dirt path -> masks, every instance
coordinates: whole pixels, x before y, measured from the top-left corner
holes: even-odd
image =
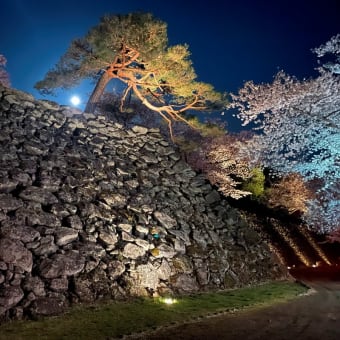
[[[206,319],[202,321],[186,324],[176,327],[167,329],[151,334],[139,337],[134,337],[134,339],[160,340],[175,340],[186,339],[199,340],[203,339],[212,340],[224,339],[231,340],[311,340],[340,340],[340,281],[333,281],[334,278],[327,274],[317,275],[315,271],[313,272],[298,273],[297,277],[302,280],[316,291],[313,295],[304,296],[287,303],[282,303],[268,308],[264,308]]]

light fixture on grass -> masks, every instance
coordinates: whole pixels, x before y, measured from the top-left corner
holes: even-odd
[[[176,299],[169,297],[162,297],[161,299],[160,297],[160,302],[161,302],[167,305],[171,305],[176,303],[178,302],[177,299]]]

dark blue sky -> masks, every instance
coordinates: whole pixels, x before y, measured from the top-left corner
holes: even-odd
[[[187,43],[191,50],[193,63],[200,80],[211,83],[220,91],[235,92],[247,79],[262,82],[270,81],[279,68],[302,78],[313,75],[313,69],[316,65],[316,60],[310,49],[318,46],[340,31],[340,0],[237,0],[233,1],[225,0],[169,0],[127,0],[123,1],[107,0],[0,0],[0,54],[4,54],[8,60],[8,69],[13,87],[29,92],[40,98],[33,88],[35,82],[43,78],[44,74],[54,65],[65,51],[72,39],[84,35],[90,27],[96,24],[102,15],[110,13],[126,13],[138,10],[149,11],[168,23],[169,44]],[[62,104],[69,104],[69,97],[75,93],[80,95],[84,101],[91,88],[87,85],[61,94],[54,99]]]

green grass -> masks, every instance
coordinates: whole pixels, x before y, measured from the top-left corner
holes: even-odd
[[[93,339],[97,340],[109,337],[118,337],[123,335],[177,322],[181,322],[209,314],[229,310],[249,308],[266,305],[288,300],[306,291],[306,288],[298,284],[290,282],[275,282],[249,288],[218,292],[201,294],[179,298],[177,303],[172,305],[166,305],[157,299],[138,299],[128,302],[116,302],[104,303],[85,307],[81,306],[74,307],[66,314],[56,317],[45,318],[35,321],[15,321],[0,326],[0,340],[9,339],[13,340],[20,339]]]

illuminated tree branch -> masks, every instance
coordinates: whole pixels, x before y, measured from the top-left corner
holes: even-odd
[[[189,50],[187,45],[167,46],[166,24],[154,18],[151,14],[139,13],[134,13],[126,15],[113,15],[102,18],[99,24],[91,29],[85,37],[73,41],[68,49],[54,68],[46,74],[45,78],[34,86],[42,93],[50,93],[57,88],[68,88],[76,84],[84,78],[92,78],[96,80],[96,85],[89,99],[85,109],[86,112],[94,112],[107,85],[113,79],[119,80],[128,85],[122,96],[122,108],[127,95],[131,90],[149,109],[154,110],[164,118],[171,129],[171,121],[180,120],[186,122],[183,114],[188,110],[210,111],[222,108],[226,103],[225,96],[215,91],[211,85],[196,81],[196,75],[191,63]]]

